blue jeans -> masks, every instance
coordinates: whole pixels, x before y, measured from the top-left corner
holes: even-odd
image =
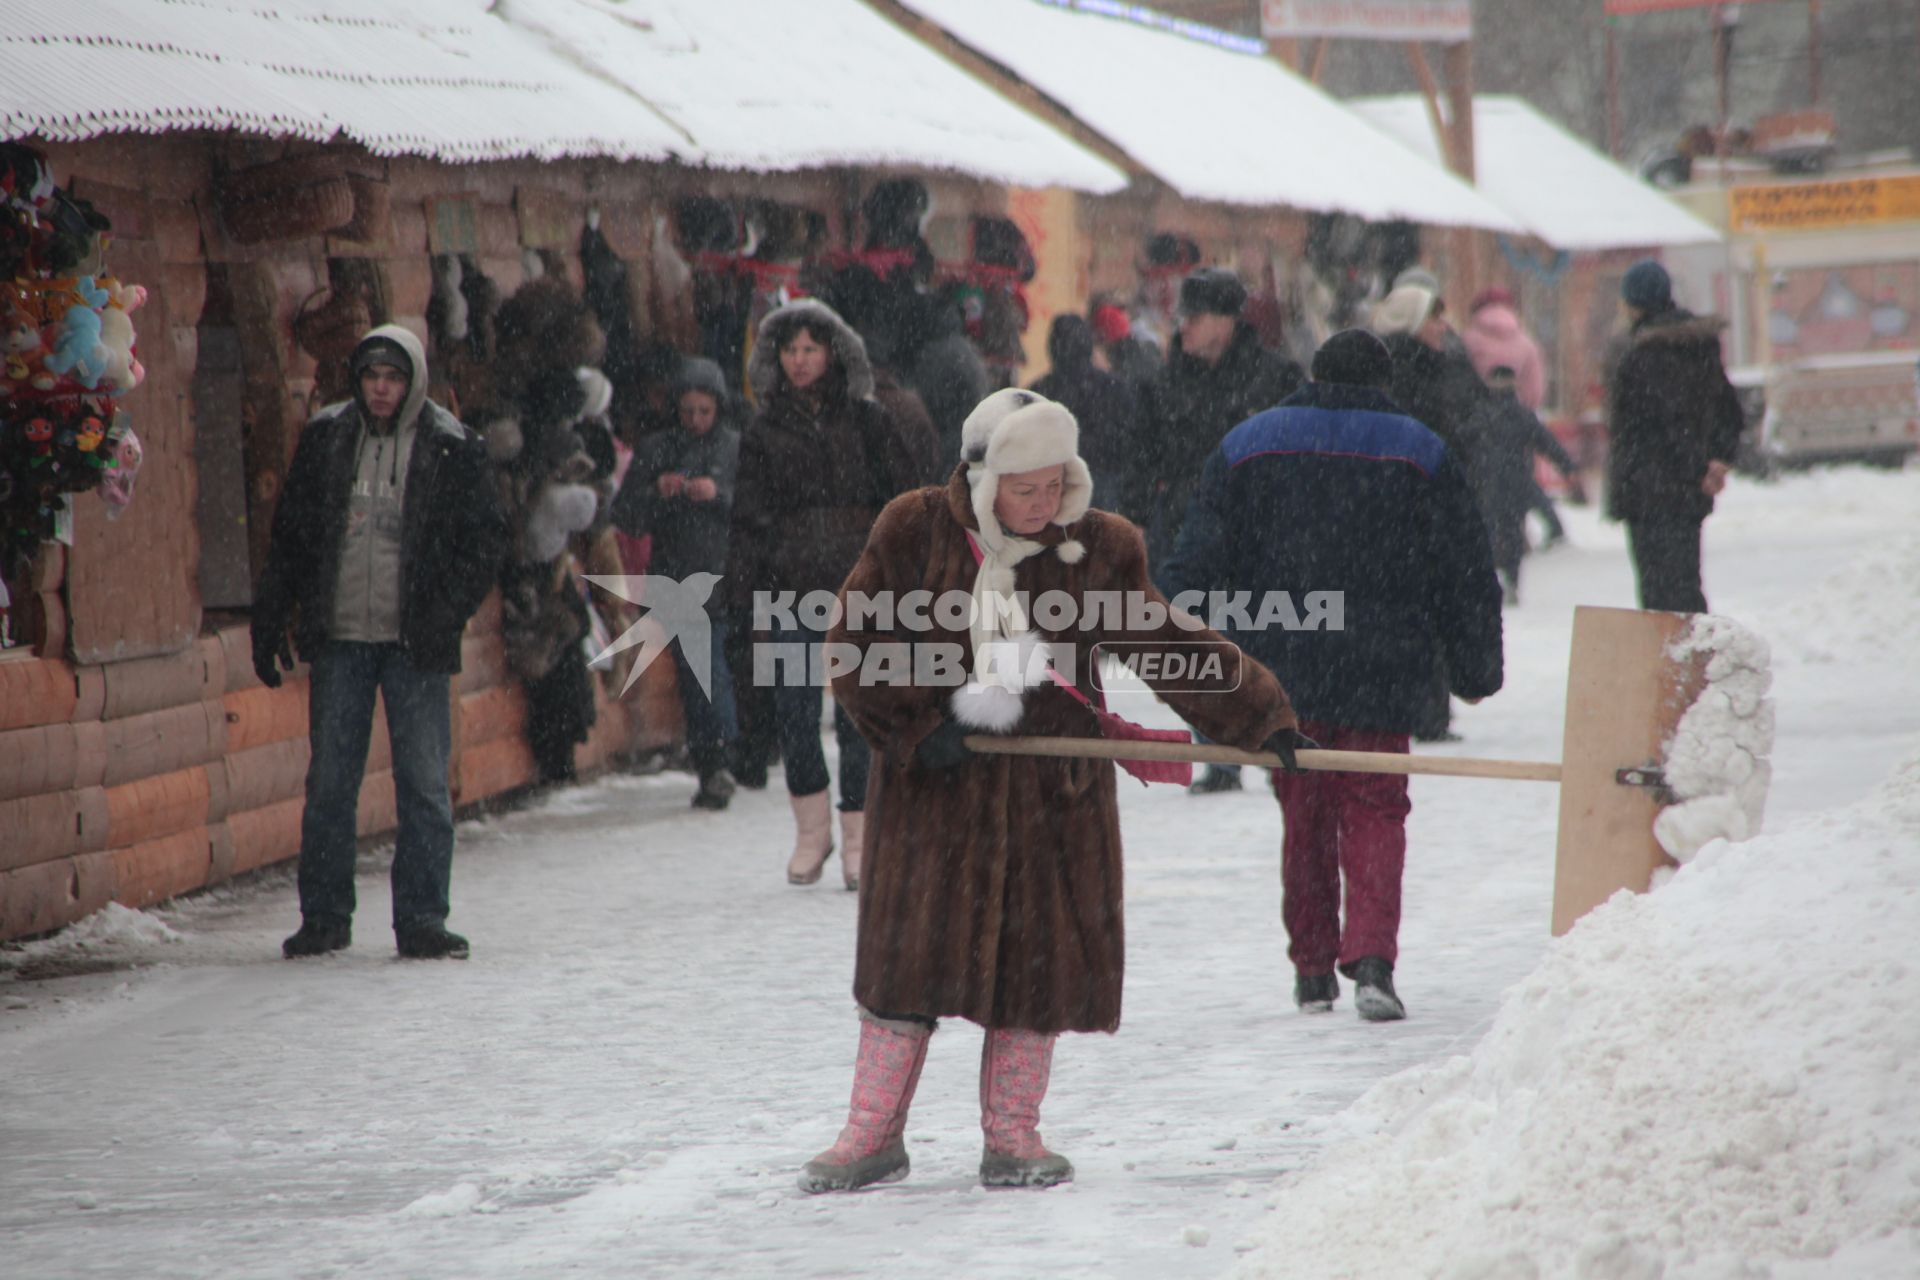
[[[391,878],[394,928],[444,923],[449,911],[449,886],[454,833],[448,778],[450,743],[449,676],[416,670],[398,643],[330,642],[312,663],[309,696],[310,757],[298,868],[298,886],[302,917],[350,919],[355,909],[356,814],[378,693],[384,695],[396,793],[398,828]]]
[[[783,678],[774,690],[775,716],[788,791],[793,796],[807,796],[826,790],[830,782],[820,735],[823,688],[803,681],[789,682]],[[863,811],[870,764],[870,749],[843,708],[835,704],[834,722],[839,751],[840,810]],[[824,642],[825,634],[804,628],[776,632],[775,644],[812,646]]]
[[[727,625],[720,617],[710,618],[710,663],[708,689],[703,691],[683,650],[685,632],[673,645],[671,651],[676,671],[687,732],[688,750],[698,774],[703,778],[727,766],[730,751],[738,734],[733,679],[725,652]]]

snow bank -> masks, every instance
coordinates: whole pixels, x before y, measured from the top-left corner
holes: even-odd
[[[110,902],[104,907],[51,937],[11,948],[6,956],[0,958],[0,967],[13,967],[28,961],[56,961],[146,947],[179,944],[185,937],[157,916]]]
[[[1670,659],[1683,663],[1699,656],[1705,659],[1706,686],[1682,718],[1662,754],[1667,784],[1680,801],[1661,810],[1654,824],[1655,837],[1670,856],[1683,863],[1713,839],[1743,840],[1760,832],[1770,775],[1768,759],[1774,736],[1774,710],[1767,694],[1771,678],[1767,641],[1730,618],[1701,614],[1669,651]]]
[[[1386,1079],[1336,1123],[1341,1135],[1318,1165],[1281,1181],[1272,1212],[1236,1276],[1355,1280],[1795,1280],[1920,1276],[1920,1020],[1911,1016],[1920,979],[1920,741],[1871,799],[1741,844],[1712,843],[1652,895],[1617,895],[1553,945],[1540,969],[1509,992],[1491,1030],[1473,1053]]]

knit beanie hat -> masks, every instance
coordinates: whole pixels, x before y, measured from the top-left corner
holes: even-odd
[[[376,332],[361,341],[353,351],[350,364],[352,375],[356,383],[374,365],[385,365],[397,369],[410,380],[413,373],[413,360],[399,341]]]
[[[1205,268],[1194,272],[1183,281],[1179,290],[1178,309],[1184,315],[1214,314],[1238,317],[1246,304],[1248,291],[1233,272],[1218,268]]]
[[[1092,325],[1099,342],[1106,344],[1116,343],[1128,337],[1131,330],[1131,323],[1126,312],[1122,307],[1112,304],[1102,304],[1093,310]]]
[[[1392,378],[1392,359],[1384,343],[1372,333],[1362,329],[1348,329],[1332,335],[1314,355],[1311,364],[1311,379],[1316,382],[1380,388],[1386,387]]]
[[[1515,298],[1509,290],[1501,286],[1491,286],[1483,290],[1472,299],[1469,308],[1469,314],[1474,314],[1488,306],[1499,305],[1511,308],[1515,306]]]
[[[700,391],[713,397],[718,407],[724,409],[728,402],[728,390],[723,372],[715,361],[702,357],[686,357],[680,361],[671,384],[671,397],[675,403],[686,391]]]
[[[994,512],[1001,477],[1058,465],[1065,466],[1062,504],[1052,523],[1065,529],[1084,517],[1090,505],[1092,482],[1084,461],[1078,455],[1078,425],[1069,410],[1030,391],[1009,387],[986,397],[962,424],[962,448],[978,531],[974,538],[979,557],[969,629],[973,662],[973,678],[951,699],[955,718],[966,725],[1005,733],[1018,722],[1023,706],[1022,690],[1045,680],[1045,644],[1032,629],[1015,596],[1015,566],[1048,549],[1044,543],[1004,531]],[[1072,566],[1085,557],[1085,545],[1071,537],[1052,548],[1061,561]]]
[[[1411,334],[1421,327],[1432,313],[1436,293],[1417,284],[1403,284],[1397,286],[1374,307],[1371,318],[1371,327],[1373,332],[1384,337],[1399,334]]]
[[[1403,269],[1395,278],[1392,286],[1396,289],[1405,286],[1416,286],[1436,295],[1442,292],[1440,282],[1436,274],[1430,269],[1422,265],[1416,264]]]
[[[1643,312],[1655,313],[1667,310],[1673,305],[1671,277],[1661,264],[1649,258],[1634,263],[1622,277],[1621,296],[1628,306]]]

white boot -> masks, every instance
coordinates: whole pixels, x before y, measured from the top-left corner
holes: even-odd
[[[807,796],[789,796],[796,823],[796,843],[787,868],[787,878],[791,884],[810,885],[820,880],[825,863],[833,851],[831,791],[823,790]]]
[[[844,884],[848,891],[857,890],[863,862],[864,848],[864,812],[841,810],[840,814],[842,863]]]

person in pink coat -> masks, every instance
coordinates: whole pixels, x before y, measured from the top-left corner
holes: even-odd
[[[1477,373],[1485,380],[1494,368],[1505,367],[1514,370],[1517,398],[1524,407],[1537,413],[1544,403],[1547,387],[1545,363],[1538,343],[1529,335],[1519,319],[1512,293],[1497,286],[1482,291],[1471,303],[1469,322],[1461,336]]]

